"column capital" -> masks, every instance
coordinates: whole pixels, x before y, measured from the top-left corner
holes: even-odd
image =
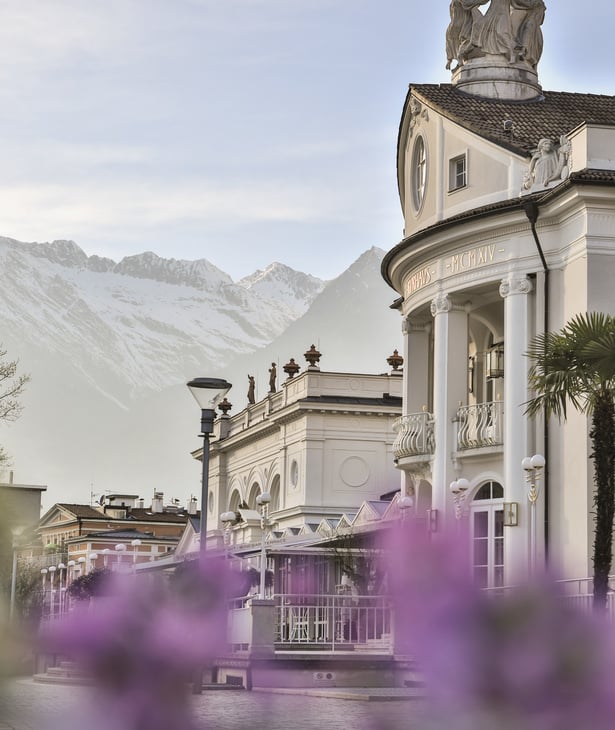
[[[424,319],[414,319],[407,315],[402,321],[402,333],[405,335],[416,332],[429,332],[432,326],[431,322]]]
[[[502,280],[500,285],[499,292],[501,297],[505,298],[510,295],[529,294],[533,289],[533,285],[528,276],[511,274],[510,276]]]
[[[465,306],[454,301],[448,294],[440,293],[431,302],[430,310],[433,317],[435,317],[440,314],[446,314],[454,310],[461,311],[465,311]]]

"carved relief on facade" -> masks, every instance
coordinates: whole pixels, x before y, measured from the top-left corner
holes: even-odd
[[[414,132],[415,127],[419,126],[423,120],[428,122],[429,118],[427,109],[415,98],[411,97],[409,104],[409,138],[411,138]]]
[[[530,161],[528,171],[525,176],[522,187],[523,191],[534,191],[546,188],[552,183],[556,184],[564,180],[569,176],[570,168],[571,145],[570,140],[563,134],[557,143],[548,138],[544,138],[539,141]]]

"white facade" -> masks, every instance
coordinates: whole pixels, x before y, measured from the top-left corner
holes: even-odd
[[[471,534],[476,577],[486,584],[512,584],[525,577],[530,569],[530,506],[522,458],[541,452],[549,460],[536,510],[538,558],[544,558],[546,543],[551,565],[565,577],[583,578],[591,573],[592,519],[592,476],[587,419],[570,409],[567,424],[528,419],[524,412],[527,399],[528,344],[537,333],[561,328],[576,312],[595,311],[615,313],[613,286],[615,279],[615,125],[607,123],[615,108],[615,97],[547,92],[525,103],[499,88],[497,98],[485,99],[446,85],[417,85],[410,88],[401,123],[398,150],[399,191],[405,222],[404,239],[384,257],[383,276],[398,293],[404,340],[404,410],[394,451],[407,489],[415,491],[417,508],[435,510],[440,523],[455,521],[455,507],[449,484],[463,476],[471,483],[464,504]],[[504,503],[516,503],[518,525],[503,526]],[[496,359],[503,354],[503,376],[498,376]],[[540,139],[552,140],[540,152]]]
[[[399,489],[399,478],[393,462],[394,423],[401,413],[402,373],[376,375],[322,372],[316,368],[309,368],[299,376],[287,379],[279,390],[233,416],[222,416],[216,421],[210,453],[208,524],[212,533],[222,534],[225,528],[219,516],[228,510],[240,514],[242,519],[230,529],[232,543],[258,542],[261,535],[260,514],[256,499],[263,492],[270,493],[269,526],[273,532],[290,536],[315,532],[323,520],[339,521],[345,514],[354,517],[363,503]]]

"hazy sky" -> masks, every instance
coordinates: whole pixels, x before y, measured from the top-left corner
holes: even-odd
[[[441,0],[0,0],[0,234],[23,240],[74,239],[85,251],[115,258],[151,250],[162,256],[192,259],[205,257],[237,279],[276,260],[324,278],[335,276],[372,244],[387,249],[400,239],[402,226],[395,177],[395,146],[401,108],[409,82],[449,82],[443,51],[449,1]],[[615,93],[611,51],[615,12],[611,0],[580,3],[576,0],[546,1],[545,50],[538,72],[544,89]]]

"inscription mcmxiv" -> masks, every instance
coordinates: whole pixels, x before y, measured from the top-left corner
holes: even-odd
[[[445,260],[445,268],[447,273],[456,273],[479,267],[494,262],[496,249],[495,244],[492,244],[467,250],[459,254],[456,254]]]
[[[496,248],[495,243],[471,248],[451,255],[445,258],[432,261],[426,265],[412,272],[405,282],[405,296],[408,297],[440,278],[479,268],[493,263],[496,259],[498,254],[504,254],[504,248]]]

